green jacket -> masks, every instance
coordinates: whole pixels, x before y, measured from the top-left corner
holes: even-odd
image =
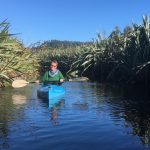
[[[57,71],[54,73],[50,71],[46,71],[43,77],[42,81],[44,82],[48,82],[51,81],[49,82],[54,81],[60,81],[60,79],[64,79],[63,75],[62,74],[59,70],[55,70]]]

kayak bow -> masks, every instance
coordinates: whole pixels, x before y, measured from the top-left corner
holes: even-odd
[[[38,97],[42,98],[43,99],[48,99],[48,100],[59,97],[65,94],[65,91],[63,87],[56,85],[49,84],[49,85],[44,86],[39,89],[38,89],[37,93]]]

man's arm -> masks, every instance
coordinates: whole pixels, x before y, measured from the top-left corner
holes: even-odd
[[[43,74],[42,82],[46,82],[48,79],[48,72],[45,72],[44,76]]]
[[[60,71],[59,70],[59,74],[60,82],[63,82],[64,81],[64,77]]]

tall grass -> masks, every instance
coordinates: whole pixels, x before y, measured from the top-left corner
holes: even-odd
[[[7,85],[5,84],[10,84],[14,79],[20,76],[22,76],[26,77],[36,71],[38,66],[37,59],[29,50],[24,47],[22,43],[15,38],[14,35],[10,34],[9,31],[9,23],[5,21],[4,21],[0,23],[0,87],[5,86]]]
[[[46,48],[47,49],[41,49],[37,54],[41,61],[40,62],[40,67],[41,65],[40,69],[41,75],[47,70],[48,70],[50,63],[50,61],[56,59],[54,60],[58,60],[59,64],[58,68],[65,74],[67,74],[67,73],[71,68],[73,62],[78,59],[79,55],[81,55],[81,54],[83,50],[81,50],[80,46],[76,46],[78,47],[73,47],[64,49],[58,48],[60,49],[55,49],[51,50]],[[71,71],[73,72],[68,75],[72,76],[70,75],[73,73],[74,75],[73,71]]]
[[[134,84],[136,83],[143,84],[143,83],[148,84],[150,81],[150,24],[149,17],[145,16],[143,16],[142,24],[138,25],[137,24],[133,24],[129,29],[129,27],[125,29],[123,33],[117,28],[112,32],[108,38],[102,39],[100,35],[98,35],[98,38],[91,47],[87,47],[84,51],[84,53],[74,62],[73,63],[71,68],[69,72],[73,70],[82,70],[82,74],[83,74],[89,77],[93,80],[106,81],[117,82],[121,83]]]
[[[102,37],[99,33],[97,38],[92,44],[88,45],[71,48],[65,49],[64,50],[54,49],[54,51],[44,50],[39,53],[41,60],[41,64],[44,65],[52,59],[57,59],[60,63],[61,69],[66,68],[63,70],[69,74],[73,72],[78,72],[78,76],[86,76],[93,80],[103,81],[108,82],[115,82],[128,84],[132,85],[133,84],[148,84],[150,81],[150,21],[148,16],[143,16],[142,21],[139,25],[135,23],[130,26],[126,27],[123,32],[120,31],[118,27],[117,27],[111,32],[110,36],[106,38],[102,38]]]

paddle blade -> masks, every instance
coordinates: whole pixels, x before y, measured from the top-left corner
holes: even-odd
[[[16,88],[20,88],[25,86],[30,82],[28,82],[25,80],[16,80],[12,82],[12,87]]]

